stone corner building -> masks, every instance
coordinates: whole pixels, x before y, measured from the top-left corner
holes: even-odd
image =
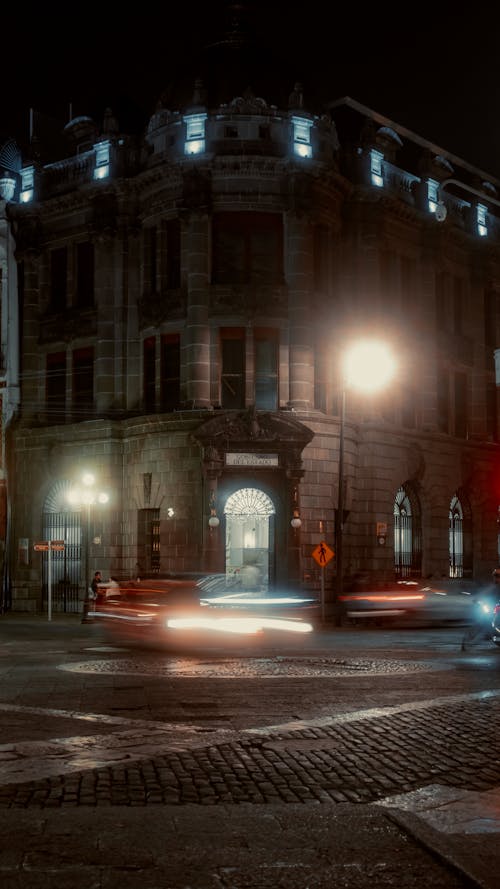
[[[198,82],[191,102],[176,110],[159,104],[141,138],[124,135],[109,109],[100,128],[87,116],[70,120],[65,129],[67,148],[49,161],[25,160],[7,210],[16,250],[20,318],[20,407],[9,428],[9,603],[12,610],[43,610],[50,587],[54,609],[77,610],[94,569],[115,577],[195,573],[224,575],[231,588],[319,590],[321,570],[331,599],[336,559],[319,569],[311,554],[321,540],[335,550],[342,398],[341,354],[352,341],[371,336],[388,342],[397,358],[398,373],[386,390],[367,396],[348,390],[344,425],[343,557],[346,582],[361,571],[375,582],[406,578],[487,578],[498,559],[497,533],[499,456],[495,367],[500,289],[500,183],[350,99],[338,101],[321,115],[309,110],[298,83],[283,109],[249,93],[211,107]],[[34,542],[64,540],[64,551],[35,552]],[[79,488],[83,471],[93,473],[93,485]]]

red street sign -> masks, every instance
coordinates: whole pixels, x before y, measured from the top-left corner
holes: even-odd
[[[34,544],[34,550],[46,552],[50,550],[53,551],[63,551],[65,548],[65,542],[62,540],[55,540],[50,542],[46,541],[39,542]]]

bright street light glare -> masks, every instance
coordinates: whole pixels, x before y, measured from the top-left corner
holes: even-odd
[[[109,496],[108,494],[104,492],[100,492],[98,495],[97,499],[99,503],[104,504],[108,502],[109,500]]]
[[[383,343],[365,340],[360,342],[349,348],[344,357],[343,366],[346,385],[367,392],[372,392],[384,387],[395,374],[396,363],[388,347]]]
[[[87,472],[83,474],[82,479],[83,484],[89,487],[93,485],[95,481],[95,478],[93,474],[89,472]]]

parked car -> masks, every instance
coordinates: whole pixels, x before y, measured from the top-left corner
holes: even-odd
[[[474,582],[462,581],[447,581],[429,584],[415,580],[403,580],[390,584],[355,589],[343,593],[340,598],[344,619],[350,622],[369,621],[375,623],[448,623],[465,624],[471,622],[472,608],[478,588]]]
[[[108,637],[117,642],[124,641],[149,642],[171,645],[191,643],[221,642],[225,639],[238,637],[252,639],[278,635],[300,636],[310,633],[313,625],[299,615],[284,614],[279,610],[271,610],[259,601],[234,602],[225,598],[213,602],[204,595],[197,579],[186,580],[173,578],[148,578],[131,580],[120,580],[100,585],[97,598],[92,604],[87,615],[88,621],[103,626]]]

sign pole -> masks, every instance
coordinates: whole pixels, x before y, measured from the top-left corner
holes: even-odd
[[[312,552],[312,556],[321,569],[320,579],[321,581],[320,601],[321,609],[321,620],[324,625],[326,619],[325,610],[325,580],[324,578],[326,566],[334,556],[334,552],[325,541],[321,541]]]
[[[52,582],[52,569],[52,541],[49,541],[49,545],[47,554],[48,562],[48,621],[51,621],[52,617],[52,588],[51,590]]]
[[[52,541],[41,541],[34,544],[34,551],[41,552],[47,552],[47,595],[48,617],[48,621],[51,621],[52,617],[52,551],[64,551],[65,547],[65,540],[54,540]]]
[[[325,573],[325,569],[323,565],[321,568],[321,621],[323,625],[325,622],[325,581],[324,577]]]

